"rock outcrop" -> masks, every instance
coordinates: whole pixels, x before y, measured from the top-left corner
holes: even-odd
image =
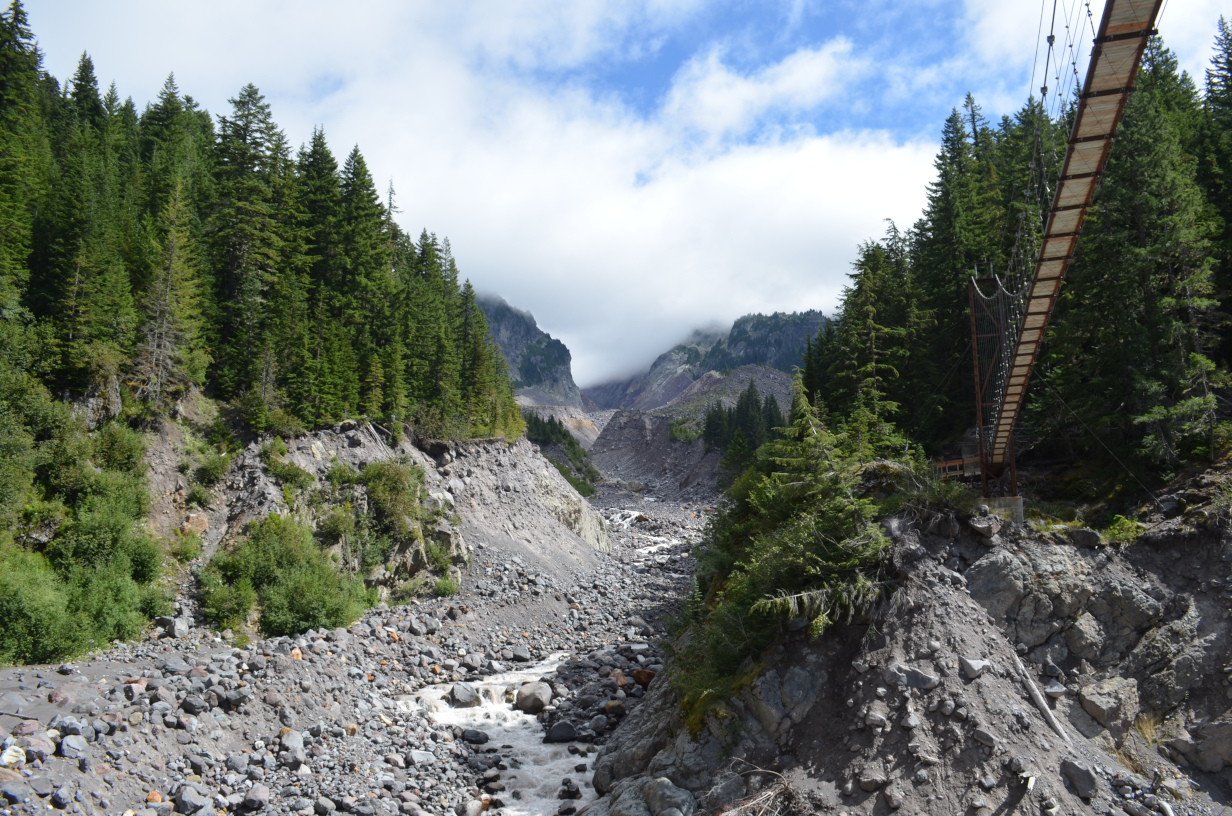
[[[528,404],[582,407],[581,391],[573,380],[571,370],[571,354],[564,344],[541,330],[532,314],[511,306],[501,298],[487,295],[477,298],[493,337],[501,351],[517,393]]]
[[[787,625],[756,679],[687,723],[677,693],[662,675],[654,680],[641,707],[627,718],[599,754],[591,784],[605,796],[582,812],[590,816],[650,810],[648,789],[658,778],[692,794],[700,810],[721,812],[741,801],[795,800],[805,810],[965,812],[1029,806],[1046,814],[1087,812],[1172,815],[1204,812],[1212,806],[1193,770],[1215,774],[1232,765],[1232,712],[1224,676],[1214,668],[1226,661],[1230,628],[1223,606],[1227,557],[1219,529],[1177,523],[1170,532],[1117,553],[1063,529],[1038,534],[1007,523],[990,537],[952,514],[928,512],[888,522],[900,586],[891,612],[878,617],[874,636],[863,626],[838,626],[816,641]]]

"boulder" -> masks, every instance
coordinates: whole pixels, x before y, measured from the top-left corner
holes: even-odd
[[[1103,648],[1105,640],[1105,636],[1102,627],[1097,619],[1089,612],[1084,612],[1065,633],[1066,645],[1072,654],[1080,658],[1093,662],[1098,659]]]
[[[963,657],[959,658],[960,667],[967,679],[974,680],[979,677],[992,666],[991,662],[987,660]]]
[[[453,685],[450,694],[450,706],[464,708],[477,707],[481,704],[481,700],[475,689],[470,683],[460,682]]]
[[[1085,548],[1092,548],[1101,546],[1102,542],[1101,536],[1097,531],[1087,528],[1071,528],[1068,532],[1069,537],[1075,546]]]
[[[786,710],[783,703],[779,676],[776,670],[771,669],[758,678],[746,692],[744,698],[750,711],[767,734],[775,737],[786,716]]]
[[[575,728],[568,720],[561,720],[552,725],[547,734],[544,741],[547,743],[562,743],[574,741],[577,737]]]
[[[861,790],[867,792],[874,792],[885,786],[888,782],[888,777],[883,770],[870,768],[861,773],[859,777],[858,783]]]
[[[1014,555],[1006,550],[1000,549],[989,553],[974,563],[966,573],[970,595],[994,618],[1002,618],[1025,596],[1025,589],[1032,577],[1030,570]]]
[[[88,742],[84,736],[78,734],[65,736],[61,741],[59,748],[60,755],[68,759],[79,759],[90,755]]]
[[[658,778],[645,787],[644,796],[652,816],[664,816],[665,811],[673,808],[683,816],[693,816],[697,808],[696,802],[692,793],[676,786],[668,778]]]
[[[518,689],[515,700],[514,707],[521,712],[532,715],[539,714],[552,700],[552,691],[548,684],[540,682],[525,684]]]
[[[180,705],[181,709],[190,715],[194,716],[209,710],[209,706],[201,696],[192,694],[186,696]]]
[[[823,671],[819,677],[815,677],[801,667],[793,667],[784,674],[781,689],[781,698],[788,715],[794,723],[799,723],[811,708],[816,698],[818,686],[824,684],[828,678]]]
[[[175,797],[176,812],[184,814],[193,814],[206,808],[210,805],[210,799],[191,785],[184,785],[177,793]]]
[[[270,789],[263,785],[258,783],[250,787],[244,795],[244,807],[249,810],[260,810],[265,806],[270,804]]]
[[[911,688],[930,690],[937,687],[940,683],[940,678],[937,674],[913,667],[895,663],[890,665],[885,671],[884,675],[887,682],[896,685],[901,685]]]
[[[1078,796],[1084,799],[1090,799],[1098,793],[1097,779],[1093,770],[1087,765],[1067,758],[1062,761],[1060,767],[1061,773],[1069,782]]]
[[[1136,679],[1131,678],[1113,677],[1085,687],[1079,691],[1079,699],[1084,710],[1094,719],[1118,737],[1123,736],[1134,721],[1139,711],[1139,704]]]
[[[295,730],[290,730],[281,736],[281,744],[284,751],[279,760],[284,760],[293,770],[299,768],[307,759],[307,754],[304,747],[303,736],[302,732]]]
[[[23,782],[18,780],[11,780],[0,784],[0,800],[12,805],[27,803],[34,799],[34,794],[30,787]]]
[[[1000,519],[994,516],[979,516],[971,518],[968,523],[972,530],[987,540],[1000,533],[1001,525]]]

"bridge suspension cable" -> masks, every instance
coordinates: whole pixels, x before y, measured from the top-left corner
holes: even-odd
[[[1015,496],[1018,490],[1012,438],[1032,370],[1065,275],[1134,82],[1141,59],[1154,28],[1162,0],[1106,0],[1076,104],[1063,163],[1058,161],[1050,124],[1068,115],[1074,91],[1078,91],[1078,42],[1086,25],[1094,25],[1088,0],[1054,0],[1039,106],[1035,112],[1034,144],[1015,241],[1004,277],[973,275],[969,285],[978,438],[983,486],[985,496]],[[1057,47],[1058,9],[1063,17],[1062,43]],[[1046,83],[1055,81],[1051,95]]]

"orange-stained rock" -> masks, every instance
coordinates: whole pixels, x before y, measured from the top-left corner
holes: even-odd
[[[344,728],[345,733],[349,736],[355,736],[358,732],[359,729],[357,724],[353,723],[348,723]]]
[[[303,658],[302,652],[299,647],[294,647],[291,651],[289,656],[294,660],[302,660]]]
[[[163,796],[157,791],[150,791],[147,795],[145,801],[154,804],[163,802]]]
[[[204,534],[208,529],[209,524],[207,515],[203,513],[190,513],[187,518],[181,526],[181,532],[186,534],[191,533]]]

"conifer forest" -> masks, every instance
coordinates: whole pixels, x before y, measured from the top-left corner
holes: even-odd
[[[166,605],[155,586],[161,551],[138,523],[147,513],[140,429],[182,410],[181,400],[194,388],[223,403],[233,428],[291,436],[353,417],[366,417],[399,433],[405,424],[432,437],[517,436],[524,427],[503,364],[469,282],[463,280],[449,241],[425,230],[415,237],[398,228],[395,189],[378,190],[358,146],[339,161],[318,128],[307,145],[290,145],[257,87],[238,88],[229,109],[214,117],[168,77],[154,102],[141,111],[114,86],[101,89],[89,56],[83,54],[74,75],[61,81],[46,72],[20,1],[0,13],[0,494],[0,618],[33,622],[0,649],[33,660],[68,653],[90,642],[130,637]]]
[[[1204,78],[1179,71],[1175,56],[1157,36],[1149,44],[1033,375],[1028,410],[1018,430],[1022,441],[1045,459],[1083,460],[1125,475],[1121,462],[1144,481],[1166,479],[1186,465],[1212,461],[1232,442],[1229,406],[1232,345],[1232,26],[1219,20],[1214,58]],[[945,122],[923,216],[912,225],[889,224],[884,237],[862,243],[838,310],[809,345],[802,380],[811,400],[835,418],[861,416],[863,424],[895,430],[931,453],[973,425],[971,330],[966,290],[970,278],[1004,274],[1014,241],[1028,159],[1037,128],[1053,154],[1063,151],[1069,132],[1068,120],[1048,121],[1035,100],[1001,121],[989,122],[971,95]]]
[[[0,624],[0,664],[56,660],[137,635],[171,606],[165,580],[173,558],[192,562],[195,544],[152,534],[146,445],[165,423],[180,422],[196,396],[218,409],[196,451],[184,461],[185,509],[207,507],[236,456],[251,447],[292,506],[317,478],[286,459],[295,439],[357,419],[391,439],[516,441],[528,436],[580,496],[593,497],[606,478],[576,437],[578,416],[522,414],[504,358],[449,240],[424,228],[416,236],[401,227],[394,183],[378,186],[358,145],[336,154],[319,126],[305,144],[292,145],[258,87],[247,83],[222,111],[207,111],[171,75],[142,110],[114,84],[103,87],[87,52],[69,78],[48,73],[21,0],[0,11]],[[797,354],[774,333],[778,316],[755,315],[742,336],[714,345],[715,373],[765,359],[796,384],[791,406],[749,385],[726,404],[705,396],[697,421],[673,420],[671,442],[718,454],[717,487],[728,490],[710,530],[704,573],[719,582],[748,577],[737,616],[774,607],[767,594],[814,580],[756,549],[806,516],[861,544],[852,569],[883,562],[875,501],[851,499],[850,475],[873,460],[892,459],[923,473],[974,426],[969,280],[1004,274],[1022,222],[1032,155],[1064,153],[1075,110],[1050,111],[1036,99],[994,122],[970,93],[944,123],[923,214],[859,245],[846,288],[790,375],[781,369]],[[1067,479],[1039,490],[1071,500],[1131,501],[1136,490],[1226,457],[1232,441],[1232,25],[1221,17],[1206,75],[1189,76],[1160,37],[1152,37],[1052,318],[1019,425],[1019,448],[1037,461],[1069,467]],[[361,574],[450,515],[439,501],[429,509],[424,471],[402,463],[359,471],[338,466],[320,490],[338,504],[255,526],[212,567],[198,566],[220,609],[215,621],[245,626],[260,589],[237,565],[253,552],[293,555],[320,597],[337,596],[336,626],[377,599]],[[554,342],[552,361],[518,369],[518,388],[552,377],[573,385],[565,346],[530,323],[525,349]],[[778,631],[768,617],[759,635],[707,670],[728,676]],[[444,594],[460,590],[448,551],[434,545],[424,565]],[[863,609],[880,590],[861,582],[850,606]],[[698,626],[708,613],[697,595],[682,620]],[[367,516],[349,500],[364,490],[376,509]],[[268,632],[305,629],[290,613]],[[327,547],[345,548],[346,559],[322,557]]]

